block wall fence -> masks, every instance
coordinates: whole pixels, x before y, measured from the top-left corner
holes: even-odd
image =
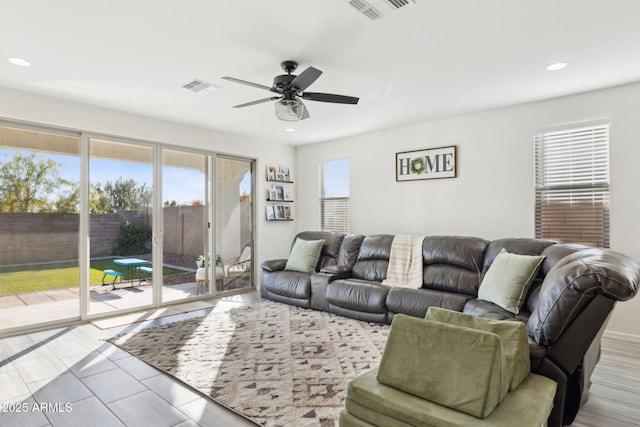
[[[78,253],[79,214],[33,213],[0,213],[0,266],[77,260]],[[205,208],[201,206],[163,207],[165,235],[164,252],[196,256],[202,253],[204,246],[204,237],[199,224],[203,224]],[[90,258],[109,256],[113,254],[114,240],[118,233],[120,225],[126,221],[133,224],[151,226],[151,213],[146,211],[123,211],[109,214],[90,214]]]

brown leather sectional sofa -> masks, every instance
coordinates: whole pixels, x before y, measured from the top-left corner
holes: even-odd
[[[506,319],[525,322],[528,332],[532,371],[555,380],[558,384],[553,413],[549,419],[549,426],[567,425],[572,422],[579,408],[587,399],[591,375],[600,355],[600,339],[615,303],[635,297],[640,283],[640,264],[621,254],[604,249],[526,238],[510,238],[491,241],[473,237],[447,236],[427,236],[422,243],[423,283],[420,289],[392,288],[382,285],[387,273],[393,235],[358,235],[329,232],[306,231],[298,234],[296,239],[325,241],[315,274],[284,270],[287,260],[272,260],[263,262],[261,273],[261,293],[264,298],[302,307],[311,308],[370,322],[391,323],[394,315],[400,313],[423,318],[431,305],[494,319]],[[476,299],[485,274],[502,248],[520,255],[544,255],[545,259],[529,291],[520,313],[516,315],[490,302]]]

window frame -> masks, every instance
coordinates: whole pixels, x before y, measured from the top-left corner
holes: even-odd
[[[319,166],[319,182],[320,186],[319,190],[320,216],[320,230],[325,231],[350,232],[350,172],[351,166],[349,158],[338,158],[322,161]],[[328,164],[342,161],[347,162],[347,180],[346,184],[347,196],[326,196],[325,175],[326,174],[325,167]],[[327,204],[333,204],[333,215],[327,215]]]
[[[536,238],[609,248],[610,241],[610,120],[579,123],[559,127],[536,130],[533,137],[534,157],[535,233]]]

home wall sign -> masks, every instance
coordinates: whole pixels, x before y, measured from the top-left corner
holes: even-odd
[[[457,176],[456,162],[456,146],[442,147],[411,151],[400,152],[396,153],[396,181],[405,181],[431,179],[454,178]]]

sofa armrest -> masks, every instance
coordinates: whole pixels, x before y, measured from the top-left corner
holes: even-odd
[[[352,272],[351,267],[342,265],[334,265],[332,266],[323,267],[320,272],[331,276],[330,281],[338,279],[342,279],[351,277]]]
[[[285,268],[287,261],[286,259],[278,259],[274,260],[270,260],[264,261],[261,265],[262,270],[265,270],[271,272],[277,271],[281,271]]]
[[[574,253],[563,258],[555,264],[546,276],[539,292],[537,304],[527,323],[527,331],[538,343],[549,346],[556,342],[578,315],[600,294],[612,301],[624,301],[634,297],[637,293],[640,282],[640,264],[625,256],[612,251],[594,248]],[[599,324],[593,325],[595,331],[599,330],[603,319],[598,318]]]
[[[326,298],[326,290],[328,285],[333,278],[331,275],[323,273],[316,273],[311,275],[311,297],[310,304],[311,308],[318,310],[325,311],[329,311],[329,305]]]
[[[329,304],[326,298],[326,293],[328,284],[335,280],[347,278],[351,277],[351,267],[334,265],[321,268],[319,273],[312,274],[311,279],[311,308],[323,311],[329,311]]]

